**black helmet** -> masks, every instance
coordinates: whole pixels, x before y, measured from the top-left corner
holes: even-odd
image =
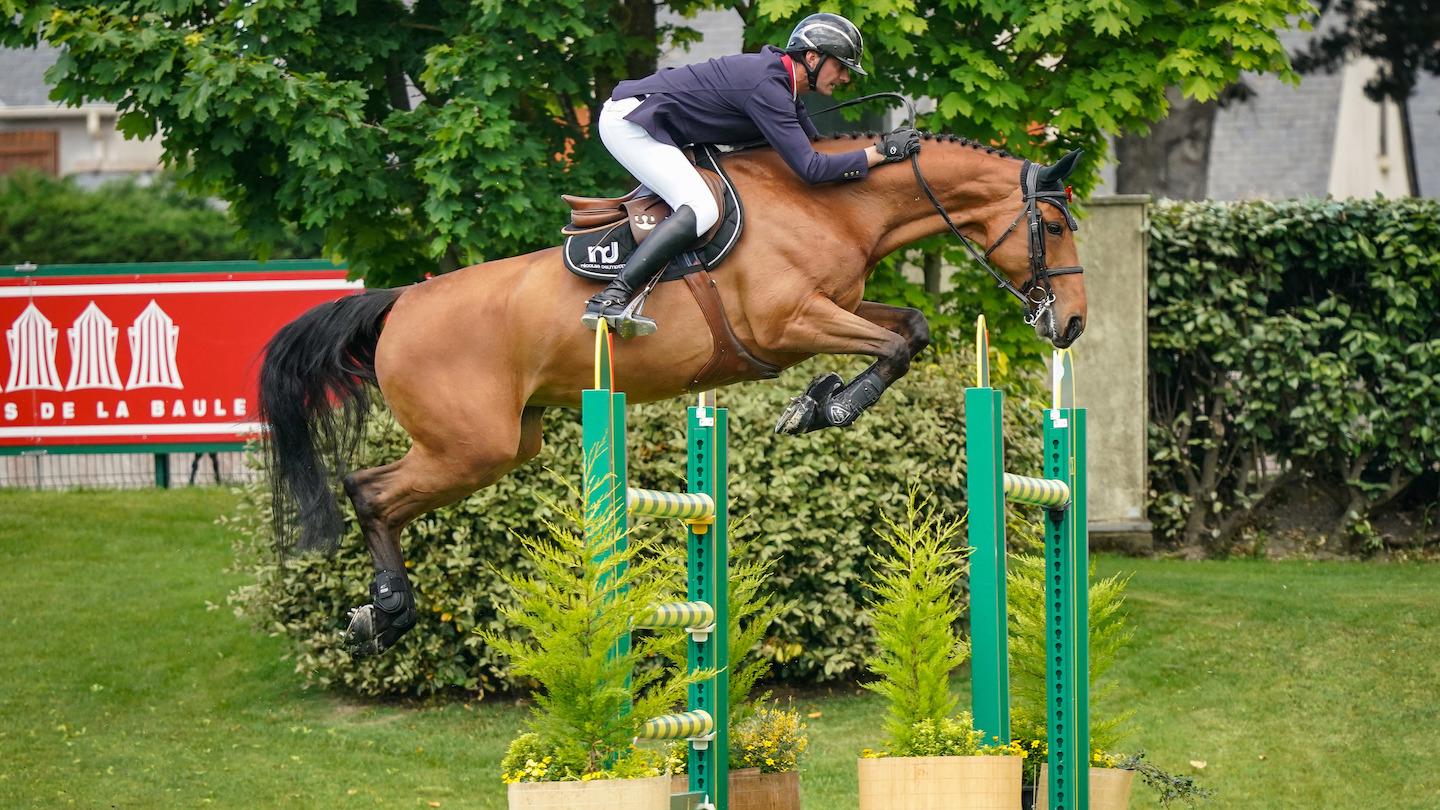
[[[831,13],[817,13],[806,17],[795,27],[784,50],[792,54],[814,51],[833,57],[848,69],[860,75],[867,75],[860,63],[863,52],[863,41],[859,29],[845,17]]]

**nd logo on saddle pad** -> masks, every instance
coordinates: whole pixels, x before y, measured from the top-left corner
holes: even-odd
[[[593,198],[562,195],[571,208],[572,221],[561,230],[565,236],[564,261],[569,271],[586,278],[609,282],[623,266],[635,247],[672,211],[664,200],[653,194],[637,196],[639,189],[621,198]],[[671,280],[702,270],[717,267],[738,241],[743,223],[743,210],[737,195],[710,147],[696,147],[695,164],[715,197],[721,215],[715,226],[669,263],[659,280]]]

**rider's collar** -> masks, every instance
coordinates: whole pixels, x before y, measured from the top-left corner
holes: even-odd
[[[792,91],[792,101],[798,99],[798,86],[796,76],[794,70],[794,61],[789,54],[781,54],[781,61],[791,85]]]

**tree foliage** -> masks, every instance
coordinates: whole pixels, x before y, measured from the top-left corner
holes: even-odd
[[[651,71],[660,44],[693,40],[694,32],[655,24],[656,0],[544,1],[253,0],[242,4],[214,0],[55,0],[43,2],[0,1],[0,43],[13,47],[46,41],[64,50],[49,76],[60,101],[108,100],[120,106],[122,130],[136,136],[162,133],[168,161],[191,167],[190,181],[230,201],[237,220],[251,239],[273,244],[287,222],[322,235],[330,253],[346,260],[373,285],[400,283],[440,270],[553,245],[563,215],[559,192],[620,189],[625,176],[587,128],[618,79]],[[1274,30],[1309,5],[1302,0],[1146,0],[1128,3],[1067,0],[1038,4],[985,0],[848,0],[821,6],[850,15],[867,33],[868,90],[898,90],[936,102],[921,124],[1003,144],[1015,153],[1038,159],[1082,147],[1092,156],[1074,180],[1081,191],[1093,187],[1107,133],[1141,126],[1165,113],[1164,87],[1175,83],[1197,98],[1211,97],[1244,70],[1289,72]],[[746,22],[746,43],[778,42],[811,6],[796,0],[757,0],[731,4]],[[682,14],[716,4],[685,0],[669,4]]]
[[[1365,85],[1366,94],[1373,100],[1387,98],[1401,103],[1410,97],[1422,71],[1440,76],[1440,3],[1435,0],[1382,0],[1378,2],[1358,2],[1354,0],[1321,0],[1321,10],[1336,12],[1340,24],[1325,31],[1296,56],[1295,65],[1300,71],[1333,70],[1356,55],[1376,60],[1378,71]]]
[[[64,50],[48,76],[60,101],[108,100],[119,105],[121,130],[136,137],[162,133],[167,161],[190,167],[189,181],[230,201],[236,219],[250,238],[272,244],[288,222],[323,235],[327,248],[376,285],[413,281],[430,271],[523,252],[552,243],[561,218],[560,191],[612,187],[624,175],[583,130],[619,76],[653,69],[657,36],[653,2],[508,2],[259,0],[243,3],[200,0],[24,3],[0,0],[0,44],[22,47],[43,40]]]
[[[888,748],[894,751],[909,751],[917,725],[927,720],[936,725],[949,718],[959,700],[950,690],[950,675],[968,658],[968,644],[960,639],[956,626],[963,612],[956,596],[963,569],[958,549],[962,523],[938,514],[933,505],[921,499],[912,487],[902,521],[885,516],[886,529],[881,532],[884,545],[867,588],[873,596],[870,604],[878,651],[866,664],[877,679],[864,685],[886,700],[887,712],[885,726]]]
[[[670,713],[683,704],[688,687],[714,677],[714,669],[687,670],[682,659],[677,666],[640,666],[651,659],[676,660],[677,634],[636,634],[622,650],[616,648],[656,605],[677,600],[680,571],[671,556],[661,554],[656,539],[620,531],[620,507],[581,509],[556,502],[550,506],[566,520],[547,524],[546,537],[519,537],[532,571],[500,573],[516,599],[500,611],[520,631],[517,635],[479,629],[483,641],[508,657],[513,674],[536,681],[535,704],[526,728],[578,770],[561,778],[576,779],[605,772],[617,759],[633,752],[633,743],[646,719]],[[587,471],[598,461],[593,456],[586,459]],[[571,490],[571,502],[580,498],[579,490]]]
[[[1000,0],[845,0],[819,6],[849,16],[866,34],[865,66],[872,76],[854,82],[855,94],[899,89],[914,99],[929,99],[918,125],[933,131],[950,132],[1001,145],[1016,156],[1050,162],[1072,149],[1084,149],[1085,157],[1069,180],[1081,197],[1094,188],[1107,155],[1107,136],[1121,132],[1143,132],[1168,113],[1167,87],[1178,86],[1186,98],[1213,100],[1244,72],[1272,72],[1296,81],[1276,31],[1288,27],[1287,20],[1312,9],[1307,0],[1130,0],[1052,0],[1043,3]],[[947,233],[885,262],[866,295],[921,308],[932,320],[938,345],[945,348],[948,335],[964,337],[976,311],[984,311],[1000,329],[997,349],[1037,353],[1042,346],[1006,317],[1017,304],[995,286]],[[756,0],[745,9],[747,46],[781,40],[797,17],[811,8],[801,0]],[[896,268],[904,260],[920,266],[962,268],[955,288],[943,293],[932,283],[928,295],[902,280]]]

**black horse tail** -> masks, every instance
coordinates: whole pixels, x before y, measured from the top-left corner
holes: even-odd
[[[375,350],[386,318],[401,290],[376,288],[316,306],[279,330],[265,347],[260,377],[260,416],[268,425],[268,469],[276,545],[281,549],[335,551],[344,528],[344,519],[330,485],[331,471],[342,474],[364,433],[375,379]],[[298,522],[298,537],[293,527]]]

